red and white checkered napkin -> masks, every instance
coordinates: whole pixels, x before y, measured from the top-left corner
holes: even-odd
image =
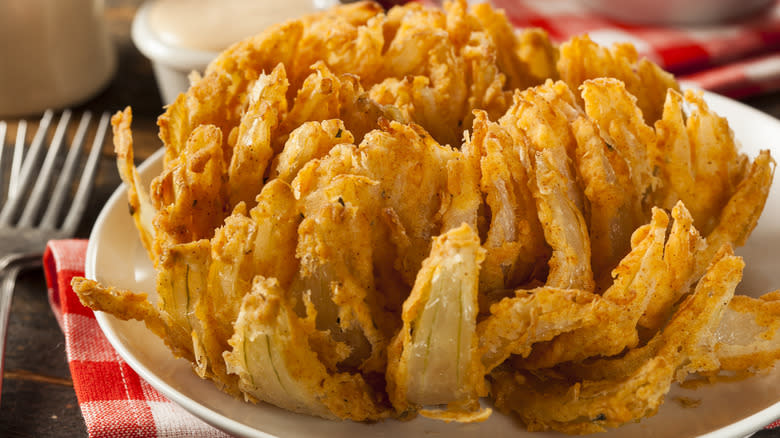
[[[82,305],[70,286],[72,277],[84,275],[84,269],[87,240],[72,240],[50,241],[45,253],[43,262],[48,286],[49,300],[53,311],[65,335],[66,348],[73,384],[86,425],[90,437],[224,437],[228,436],[196,418],[179,406],[168,400],[137,375],[117,353],[102,333],[92,311]]]
[[[556,42],[562,42],[576,35],[588,33],[593,40],[603,45],[626,41],[634,44],[639,52],[683,80],[706,89],[735,98],[741,98],[780,89],[780,0],[776,0],[774,5],[759,15],[743,20],[705,26],[673,27],[628,25],[611,20],[593,12],[577,0],[490,0],[494,6],[504,9],[511,22],[518,27],[539,27],[545,29]]]

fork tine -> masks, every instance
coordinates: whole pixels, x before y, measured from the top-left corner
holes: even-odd
[[[32,168],[38,161],[46,134],[53,115],[52,110],[47,110],[44,114],[41,120],[26,158],[24,161],[18,180],[18,184],[13,185],[15,189],[10,195],[9,199],[0,211],[0,225],[9,225],[11,221],[16,214],[20,204],[23,199],[23,194],[29,185],[32,174]]]
[[[81,155],[85,141],[87,130],[91,120],[91,112],[84,112],[71,145],[54,189],[55,190],[51,197],[40,225],[43,229],[54,229],[57,224],[61,209],[66,193],[70,188],[73,181],[78,160]]]
[[[7,197],[11,198],[17,189],[20,171],[21,169],[24,150],[24,145],[26,137],[27,124],[25,120],[21,120],[17,127],[16,139],[14,147],[14,152],[8,188]]]
[[[63,224],[62,230],[66,235],[74,235],[86,207],[89,195],[92,190],[99,160],[110,119],[110,114],[106,112],[102,114],[91,149],[80,180],[78,188],[70,208]]]
[[[70,122],[71,110],[65,110],[61,116],[45,158],[37,177],[31,193],[18,223],[18,227],[32,227],[39,211],[45,194],[52,179],[55,162],[64,141],[66,130]]]
[[[0,121],[0,189],[4,186],[4,178],[5,176],[4,167],[5,169],[3,157],[5,149],[5,141],[7,130],[7,123],[4,121]],[[4,196],[3,191],[0,190],[0,197],[0,201],[2,201]]]

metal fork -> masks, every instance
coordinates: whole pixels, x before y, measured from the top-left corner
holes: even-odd
[[[22,269],[41,265],[43,252],[48,240],[72,237],[84,213],[89,195],[93,188],[100,154],[108,126],[109,115],[105,112],[100,119],[91,149],[81,172],[81,177],[75,192],[71,189],[83,154],[83,149],[92,115],[88,112],[83,113],[70,147],[62,165],[58,166],[72,113],[68,109],[61,114],[45,156],[41,161],[47,135],[54,115],[52,111],[45,112],[28,150],[25,155],[26,122],[19,121],[9,177],[3,174],[3,170],[8,167],[4,161],[5,139],[8,124],[0,121],[0,198],[2,202],[0,212],[0,390],[1,394],[5,343],[8,319],[16,277]],[[64,203],[69,197],[71,201],[67,212],[62,219]],[[7,189],[2,188],[7,179]],[[45,203],[45,211],[40,212]]]

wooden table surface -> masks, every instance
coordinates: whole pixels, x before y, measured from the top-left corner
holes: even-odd
[[[38,269],[23,273],[16,288],[9,325],[9,337],[6,347],[7,356],[0,408],[0,437],[73,437],[86,435],[85,425],[73,389],[65,353],[63,336],[51,312],[46,296],[46,288],[42,272]],[[141,0],[106,0],[106,17],[117,48],[119,64],[115,78],[102,93],[80,107],[75,108],[76,113],[83,110],[115,112],[131,104],[134,114],[133,127],[136,157],[140,162],[160,146],[157,136],[156,118],[163,111],[150,63],[136,50],[130,39],[130,23]],[[100,210],[120,181],[116,171],[111,145],[106,141],[95,191],[91,198],[87,212],[78,232],[78,237],[87,237]],[[780,118],[780,91],[770,94],[743,100],[744,103]],[[754,436],[780,438],[780,432],[760,432]]]

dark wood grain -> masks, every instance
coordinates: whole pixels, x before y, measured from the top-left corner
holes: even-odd
[[[2,399],[0,405],[0,437],[74,437],[86,435],[85,425],[73,390],[66,358],[63,335],[50,310],[46,295],[46,287],[41,270],[32,270],[21,275],[15,294],[10,318],[5,379],[2,388]],[[106,16],[117,50],[119,67],[115,76],[105,90],[75,110],[109,111],[114,112],[131,104],[134,112],[133,132],[136,140],[136,158],[141,162],[161,145],[157,137],[156,118],[162,111],[162,105],[149,61],[140,54],[130,41],[130,23],[141,0],[106,0]],[[78,230],[78,237],[87,237],[97,215],[119,182],[110,142],[105,143],[95,192],[91,198],[86,216]],[[780,92],[743,100],[747,104],[780,118]],[[780,431],[772,432],[763,431],[754,436],[762,438],[780,438]]]

